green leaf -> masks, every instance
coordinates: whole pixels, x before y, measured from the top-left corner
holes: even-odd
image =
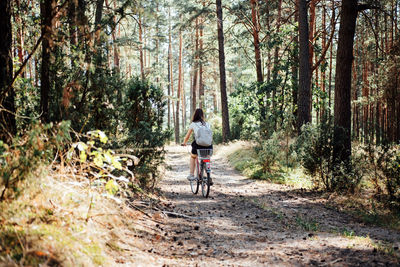
[[[97,153],[93,160],[94,164],[99,167],[102,167],[103,165],[103,158],[101,154]]]
[[[108,138],[104,132],[100,131],[97,133],[99,134],[99,138],[102,143],[107,143],[108,139]]]
[[[122,165],[119,161],[114,158],[112,160],[112,164],[114,167],[115,168],[119,170],[123,169],[122,168]]]
[[[80,158],[81,162],[86,162],[87,158],[87,155],[84,150],[80,152]]]
[[[111,195],[115,195],[118,191],[119,189],[119,185],[113,180],[109,180],[106,184],[105,188],[107,192]]]

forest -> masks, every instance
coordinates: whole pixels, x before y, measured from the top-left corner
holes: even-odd
[[[0,41],[0,266],[185,266],[190,265],[229,266],[304,265],[325,266],[400,265],[400,0],[151,0],[0,0]],[[187,179],[190,149],[181,146],[196,108],[201,108],[213,131],[214,151],[211,174],[215,182],[208,199],[191,194]],[[242,252],[235,235],[249,247]]]

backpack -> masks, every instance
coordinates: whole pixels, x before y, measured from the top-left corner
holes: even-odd
[[[198,145],[203,146],[211,146],[212,144],[212,130],[206,125],[208,124],[200,124],[195,132],[195,140]]]

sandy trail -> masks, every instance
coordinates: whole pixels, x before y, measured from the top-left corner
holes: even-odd
[[[146,252],[146,256],[142,256],[143,263],[136,265],[173,266],[393,266],[400,265],[399,258],[398,243],[400,239],[400,233],[382,228],[364,225],[345,214],[334,210],[325,204],[326,200],[317,195],[303,194],[299,191],[286,186],[248,179],[230,167],[223,155],[217,153],[212,159],[212,175],[214,183],[208,199],[202,198],[201,193],[193,195],[186,177],[188,173],[188,154],[186,148],[169,146],[167,156],[168,169],[160,186],[165,198],[164,203],[160,209],[170,212],[169,216],[163,215],[155,226],[160,232],[145,237],[141,250]],[[378,243],[392,244],[391,254],[383,253],[383,246]],[[176,217],[172,213],[181,214],[185,217]]]

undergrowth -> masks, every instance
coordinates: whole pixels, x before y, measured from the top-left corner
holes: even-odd
[[[120,250],[120,245],[114,236],[119,236],[118,229],[123,229],[134,221],[126,217],[134,215],[124,202],[142,195],[141,183],[129,167],[138,165],[140,159],[128,154],[119,154],[108,148],[108,138],[102,131],[96,130],[83,135],[71,131],[67,123],[55,126],[38,124],[19,138],[15,139],[12,145],[2,144],[0,167],[2,173],[10,173],[0,179],[1,199],[0,204],[0,262],[13,266],[111,266],[110,250]],[[76,142],[71,143],[70,134],[75,136]]]
[[[260,156],[250,143],[237,142],[243,144],[236,149],[230,151],[227,155],[229,161],[233,167],[251,179],[263,180],[275,183],[289,185],[301,188],[311,188],[312,184],[308,178],[298,166],[294,167],[287,167],[285,163],[277,160],[269,167],[269,171],[265,171],[264,166],[264,161],[260,160]]]

